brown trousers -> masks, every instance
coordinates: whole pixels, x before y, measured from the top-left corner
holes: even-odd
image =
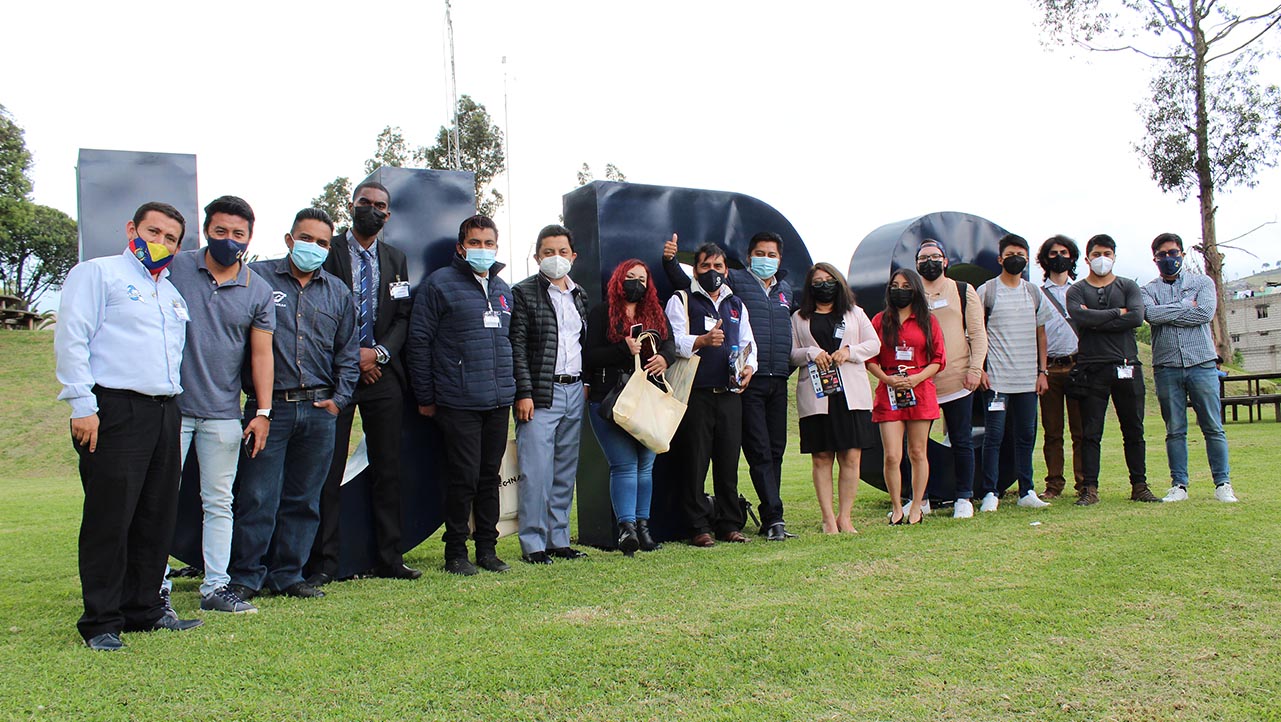
[[[1045,480],[1045,492],[1063,493],[1066,482],[1064,475],[1064,411],[1066,405],[1066,416],[1072,443],[1072,462],[1075,489],[1079,493],[1083,485],[1081,446],[1082,442],[1082,425],[1078,401],[1067,397],[1064,392],[1071,366],[1051,366],[1048,370],[1048,390],[1041,396],[1041,416],[1044,435],[1043,453],[1047,469]]]

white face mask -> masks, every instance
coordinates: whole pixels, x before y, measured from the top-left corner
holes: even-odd
[[[1091,269],[1096,275],[1105,276],[1111,272],[1115,263],[1114,259],[1104,256],[1099,256],[1090,260],[1089,264]]]
[[[552,280],[559,280],[568,274],[572,267],[572,263],[569,259],[559,255],[541,258],[539,265],[540,272]]]

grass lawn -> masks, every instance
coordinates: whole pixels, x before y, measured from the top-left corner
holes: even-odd
[[[515,566],[508,574],[458,578],[444,574],[438,536],[407,555],[407,561],[428,571],[416,582],[362,580],[330,586],[323,601],[263,598],[257,616],[207,616],[206,626],[188,633],[125,634],[126,651],[102,655],[85,650],[73,626],[81,610],[76,557],[81,492],[52,367],[49,333],[0,333],[0,660],[0,720],[301,719],[580,720],[1281,720],[1281,521],[1275,468],[1281,426],[1271,421],[1229,425],[1235,487],[1242,504],[1215,503],[1200,438],[1192,440],[1192,501],[1174,505],[1129,503],[1116,424],[1105,432],[1102,504],[1081,509],[1064,500],[1041,512],[1008,505],[968,521],[934,516],[917,528],[886,526],[887,496],[863,484],[854,509],[858,536],[822,536],[807,463],[792,443],[785,467],[784,499],[799,540],[696,549],[680,544],[632,559],[596,550],[585,560],[535,568],[520,564],[515,538],[503,539],[498,551]],[[1159,495],[1166,483],[1162,424],[1151,403],[1147,430],[1150,477]],[[199,613],[195,580],[178,580],[174,602],[184,616]],[[752,494],[744,469],[740,488]]]

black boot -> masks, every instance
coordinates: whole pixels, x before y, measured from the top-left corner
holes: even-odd
[[[653,551],[662,548],[662,544],[655,541],[650,532],[647,519],[638,519],[635,524],[636,528],[636,532],[639,539],[639,549],[642,551]]]
[[[632,522],[619,522],[618,527],[619,527],[618,548],[626,557],[632,557],[641,544],[637,535],[637,531],[636,524]]]

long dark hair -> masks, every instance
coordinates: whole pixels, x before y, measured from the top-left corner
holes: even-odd
[[[907,281],[914,294],[911,309],[925,340],[925,366],[934,354],[932,330],[933,322],[920,275],[912,269],[903,268],[894,272],[886,288],[885,309],[882,313],[881,330],[883,346],[893,348],[897,347],[899,342],[900,326],[899,309],[889,301],[889,291],[894,279],[900,276]]]
[[[663,308],[658,302],[653,275],[648,266],[638,259],[633,258],[624,261],[617,266],[606,286],[606,297],[608,305],[609,324],[606,335],[610,341],[616,343],[620,341],[628,334],[630,323],[641,323],[646,330],[656,330],[661,338],[667,336],[667,323]],[[647,278],[646,292],[640,301],[635,304],[633,321],[626,320],[624,307],[627,302],[624,296],[623,285],[627,273],[638,265],[645,269]]]
[[[838,285],[838,291],[833,303],[832,313],[841,318],[854,306],[854,299],[844,275],[831,264],[824,262],[813,264],[807,273],[804,283],[803,292],[800,305],[797,312],[803,319],[809,319],[816,311],[817,303],[811,291],[811,287],[816,271],[823,271],[830,275]]]

